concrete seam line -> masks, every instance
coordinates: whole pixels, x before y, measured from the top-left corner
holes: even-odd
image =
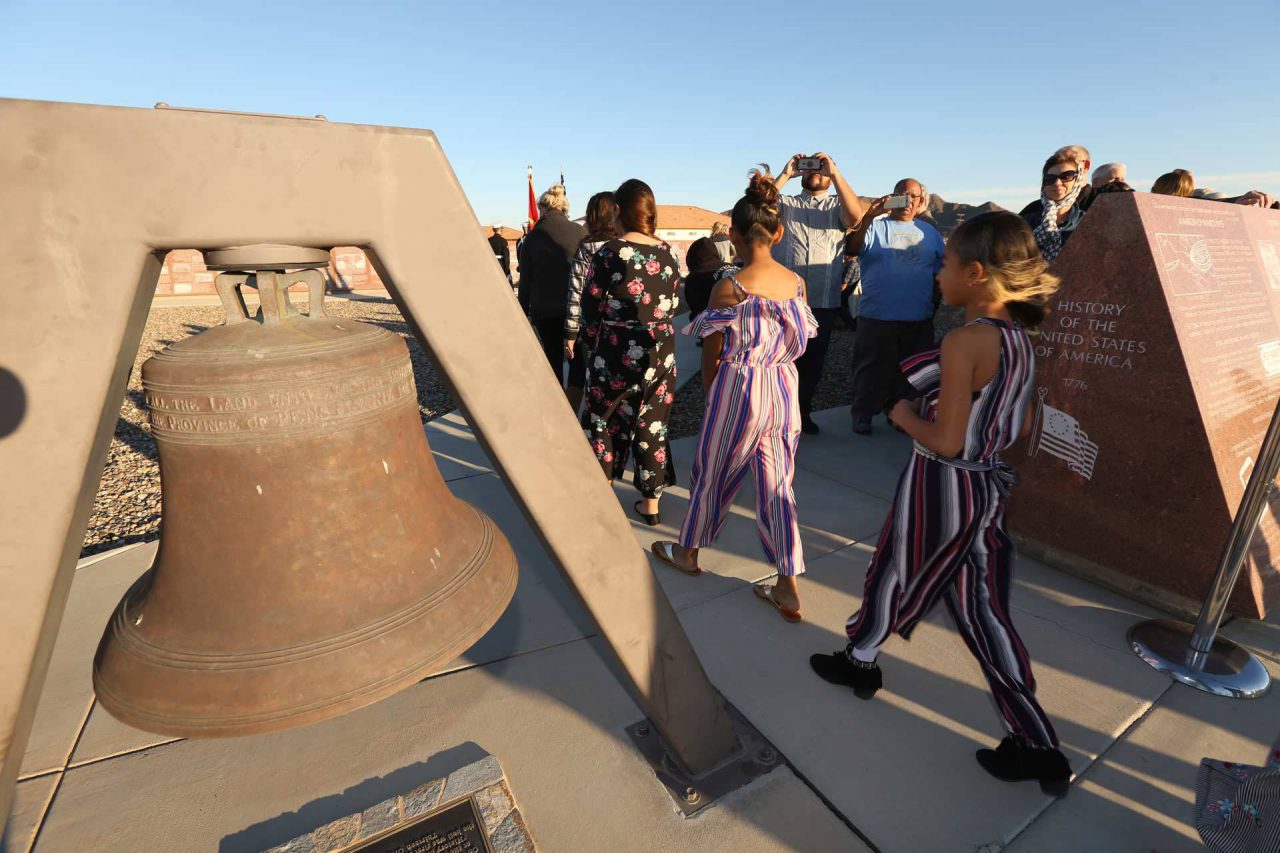
[[[64,772],[56,770],[57,776],[54,784],[46,797],[35,826],[32,830],[23,853],[30,853],[34,850],[37,839],[55,797],[59,789]]]
[[[802,784],[806,786],[857,838],[863,842],[872,853],[884,853],[884,852],[823,794],[795,765],[791,760],[786,758],[784,753],[785,764]]]
[[[77,571],[90,566],[107,558],[117,556],[125,552],[150,543],[153,539],[131,543],[115,548],[93,554],[78,561],[76,567]]]
[[[63,760],[61,769],[58,773],[53,786],[42,808],[34,830],[31,835],[25,853],[33,853],[53,803],[59,791],[72,757],[82,738],[89,718],[96,702],[96,698],[91,697],[77,729],[76,734]]]
[[[118,758],[145,752],[159,747],[186,740],[186,738],[175,737],[169,739],[132,748],[121,750],[105,755],[72,763],[67,766],[67,770],[79,769]]]

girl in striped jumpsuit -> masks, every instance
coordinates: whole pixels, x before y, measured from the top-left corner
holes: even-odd
[[[757,527],[766,558],[779,570],[776,585],[757,585],[756,595],[792,622],[800,619],[797,579],[804,567],[793,488],[794,460],[800,429],[795,362],[817,331],[817,323],[805,299],[803,281],[772,258],[769,249],[782,238],[777,189],[766,171],[754,171],[747,192],[732,210],[731,240],[745,264],[741,272],[719,281],[712,290],[709,306],[685,332],[703,338],[703,377],[707,401],[693,463],[689,507],[678,542],[656,541],[651,549],[660,560],[690,574],[699,574],[698,551],[716,540],[748,470],[754,475],[757,497]]]
[[[913,629],[941,598],[951,613],[961,636],[981,666],[1008,734],[996,749],[978,750],[977,759],[989,773],[1009,781],[1036,779],[1048,793],[1065,793],[1071,771],[1050,721],[1037,701],[1029,656],[1012,624],[1008,601],[1016,552],[1005,526],[1005,500],[1016,476],[998,456],[1024,432],[1034,379],[1034,353],[1025,328],[1043,321],[1045,300],[1057,289],[1057,278],[1048,274],[1029,227],[1016,215],[1002,212],[983,216],[964,224],[951,236],[938,280],[946,304],[965,307],[967,325],[947,335],[941,346],[904,360],[902,372],[914,391],[892,409],[892,420],[914,439],[914,447],[867,573],[862,608],[847,621],[848,647],[831,655],[812,655],[811,667],[827,681],[852,687],[860,698],[869,699],[883,684],[876,653],[893,632],[908,640]]]

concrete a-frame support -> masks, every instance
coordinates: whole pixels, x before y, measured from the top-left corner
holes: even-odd
[[[429,131],[197,111],[133,109],[0,99],[0,255],[6,262],[0,297],[0,537],[0,816],[7,812],[102,468],[165,251],[270,242],[319,247],[354,244],[365,249],[416,335],[437,365],[490,459],[595,620],[646,712],[677,756],[696,774],[717,765],[734,751],[736,742],[728,716],[600,471],[491,252],[434,134]]]

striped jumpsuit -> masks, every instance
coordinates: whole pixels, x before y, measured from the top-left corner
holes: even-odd
[[[969,650],[978,660],[1008,732],[1035,744],[1057,747],[1055,731],[1034,696],[1035,686],[1028,654],[1011,621],[1009,595],[1016,553],[1005,524],[1005,499],[1017,476],[997,455],[1016,441],[1024,420],[1034,380],[1034,353],[1027,334],[1017,325],[986,317],[973,322],[994,325],[1001,333],[1001,357],[994,378],[974,396],[962,453],[956,458],[941,457],[917,443],[903,475],[866,576],[862,608],[845,625],[853,658],[871,662],[883,642],[895,631],[905,639],[942,596]],[[940,348],[936,347],[902,361],[902,370],[910,384],[923,395],[921,416],[934,420],[940,381]]]
[[[729,276],[741,301],[734,306],[706,309],[684,333],[704,338],[719,331],[724,334],[721,361],[710,389],[693,461],[689,508],[678,541],[685,548],[705,548],[717,538],[748,469],[752,472],[757,494],[757,527],[766,557],[782,575],[793,576],[805,571],[793,488],[794,460],[800,429],[796,362],[819,327],[797,283],[797,296],[787,300],[773,300],[747,293],[733,275]]]

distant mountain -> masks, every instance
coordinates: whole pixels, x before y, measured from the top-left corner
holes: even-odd
[[[975,205],[945,201],[942,197],[936,194],[931,194],[927,214],[945,238],[965,221],[986,213],[1004,211],[1002,207],[990,201]]]

